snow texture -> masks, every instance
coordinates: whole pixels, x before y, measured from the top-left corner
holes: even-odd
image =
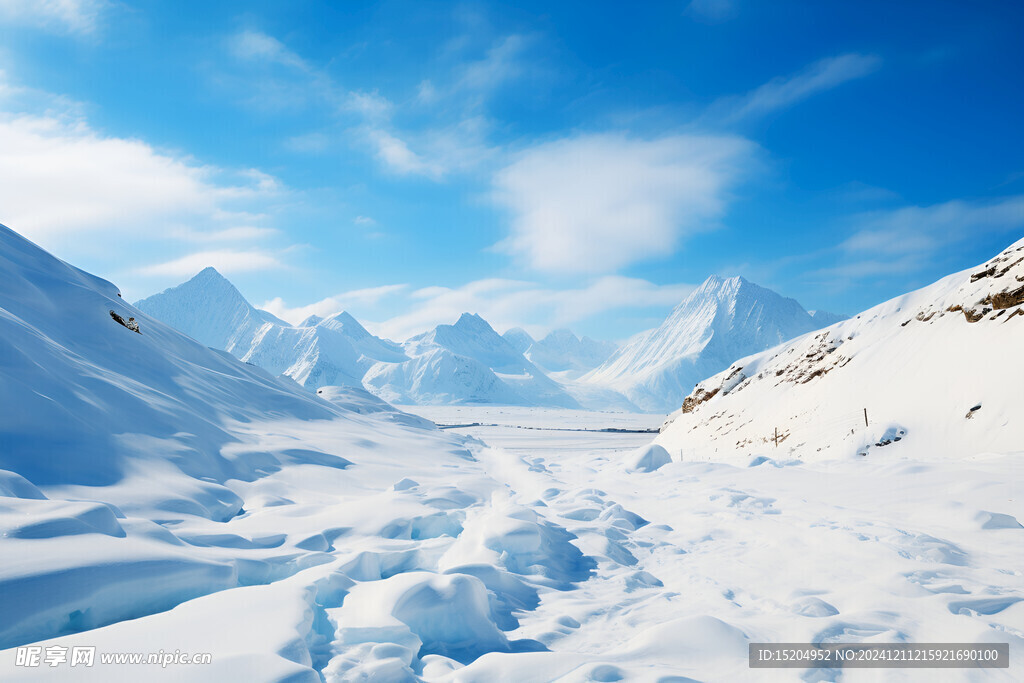
[[[1020,487],[1024,481],[1019,352],[1024,334],[1024,240],[989,263],[739,362],[701,383],[655,441],[639,431],[596,432],[650,426],[652,416],[495,406],[417,407],[422,414],[476,426],[445,429],[398,411],[358,387],[331,384],[313,392],[201,344],[121,300],[113,285],[62,262],[5,228],[0,228],[0,601],[0,677],[5,681],[190,681],[203,682],[476,681],[749,680],[748,642],[1009,642],[1010,670],[943,669],[943,681],[1020,681],[1024,639]],[[101,653],[172,651],[212,654],[209,665],[16,666],[16,647],[30,642],[42,648],[93,646]],[[778,680],[881,680],[851,671],[779,670]],[[498,365],[508,352],[493,344],[474,350],[456,334],[446,343]],[[885,670],[885,680],[935,681],[935,670]],[[110,319],[109,309],[140,321],[142,335]]]

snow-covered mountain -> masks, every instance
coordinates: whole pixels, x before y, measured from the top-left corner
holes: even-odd
[[[733,360],[770,347],[821,326],[798,302],[738,277],[726,279],[713,275],[680,303],[659,327],[634,337],[599,367],[582,377],[582,381],[615,389],[645,410],[667,412],[678,406],[696,382],[727,367]]]
[[[440,325],[428,332],[409,339],[403,346],[411,360],[401,363],[379,363],[369,370],[364,378],[366,387],[383,398],[400,403],[442,404],[479,403],[575,408],[580,406],[567,392],[500,335],[479,315],[464,313],[454,325]]]
[[[1020,357],[1024,339],[1024,246],[1023,239],[985,264],[947,277],[931,285],[879,305],[852,318],[771,349],[733,362],[727,369],[699,383],[672,416],[658,441],[684,457],[694,450],[716,448],[721,458],[742,458],[756,451],[806,459],[861,455],[926,459],[957,457],[964,453],[1019,451],[1024,440],[1024,421],[1019,419],[1024,373]]]
[[[210,347],[225,350],[237,357],[245,355],[252,346],[252,341],[265,325],[289,327],[287,323],[267,312],[253,307],[235,287],[214,268],[208,267],[182,284],[136,302],[134,306]]]
[[[496,404],[559,407],[580,407],[574,398],[478,316],[466,314],[454,325],[443,325],[400,344],[374,336],[346,311],[324,318],[313,315],[295,327],[251,305],[228,280],[209,267],[187,282],[137,302],[136,306],[213,348],[225,349],[238,358],[275,374],[288,376],[312,392],[323,386],[363,387],[387,401],[405,404]]]
[[[225,350],[240,359],[263,368],[276,375],[283,373],[311,391],[323,386],[341,385],[362,387],[362,376],[377,361],[400,362],[408,359],[399,345],[373,336],[348,313],[342,312],[327,318],[311,316],[298,326],[293,326],[251,305],[229,281],[212,268],[206,268],[187,282],[137,302],[137,307],[211,347]]]
[[[587,337],[579,338],[568,329],[559,329],[551,332],[541,340],[533,342],[525,352],[525,356],[536,365],[551,373],[562,373],[566,378],[573,379],[598,366],[616,351],[617,346],[610,342],[596,341]]]

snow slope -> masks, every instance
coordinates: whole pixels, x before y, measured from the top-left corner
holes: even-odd
[[[1024,442],[1024,422],[1020,418],[1024,365],[1020,360],[1024,337],[1024,239],[982,266],[949,276],[929,286],[883,303],[843,322],[733,363],[725,370],[699,383],[672,418],[658,441],[679,453],[716,447],[720,457],[741,461],[771,444],[771,452],[784,459],[866,455],[889,459],[909,453],[918,459],[953,458],[985,451],[1002,452],[1019,449]]]
[[[738,277],[728,279],[712,276],[679,304],[659,327],[633,338],[599,367],[581,378],[583,382],[606,387],[619,391],[640,408],[654,412],[667,412],[678,406],[696,382],[727,367],[734,360],[769,347],[821,326],[797,302]]]
[[[428,332],[411,338],[402,346],[411,359],[402,364],[379,363],[371,369],[363,379],[367,388],[388,400],[400,403],[427,404],[489,403],[513,405],[535,405],[567,408],[580,407],[567,392],[500,335],[479,315],[464,313],[454,325],[440,325]]]
[[[0,227],[0,523],[0,594],[5,598],[0,649],[33,642],[97,643],[106,650],[154,651],[161,645],[217,654],[212,667],[179,670],[150,667],[141,677],[215,681],[231,680],[280,681],[355,680],[384,674],[409,679],[432,657],[435,665],[458,667],[489,651],[510,653],[545,649],[539,642],[505,636],[519,625],[515,614],[536,608],[538,590],[566,591],[590,575],[593,563],[572,544],[572,534],[519,505],[489,502],[502,489],[467,447],[479,444],[397,411],[355,387],[326,387],[317,395],[199,343],[120,300],[116,287],[52,257],[8,229]],[[17,668],[13,649],[0,652],[0,677],[66,680],[139,680],[133,667]],[[140,334],[114,321],[109,311],[138,319]],[[462,536],[471,518],[479,518],[476,533]]]
[[[345,311],[323,319],[313,315],[296,328],[266,312],[251,306],[232,284],[212,268],[207,268],[185,283],[137,302],[137,307],[211,347],[226,350],[242,360],[259,366],[276,375],[283,374],[311,390],[330,385],[362,386],[362,376],[377,361],[401,362],[407,359],[399,345],[373,336]]]

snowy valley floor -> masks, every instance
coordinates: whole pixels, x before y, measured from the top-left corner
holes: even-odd
[[[227,485],[245,502],[240,513],[218,522],[181,510],[157,524],[132,515],[130,501],[156,495],[130,478],[108,494],[83,487],[45,490],[30,528],[7,517],[2,593],[7,647],[27,641],[19,633],[40,634],[42,647],[96,646],[98,652],[210,652],[212,664],[15,667],[15,648],[0,652],[0,680],[121,681],[314,681],[423,679],[441,681],[1022,680],[1024,668],[1024,452],[974,455],[956,461],[918,462],[888,457],[881,448],[866,458],[799,463],[777,458],[760,463],[672,462],[647,473],[626,465],[631,455],[657,435],[573,430],[657,428],[660,416],[496,408],[412,409],[442,424],[499,424],[433,431],[381,423],[382,417],[237,425],[237,458],[268,452],[287,464]],[[1011,642],[1010,670],[749,670],[747,642]],[[91,497],[116,502],[128,517],[120,520],[76,502]]]

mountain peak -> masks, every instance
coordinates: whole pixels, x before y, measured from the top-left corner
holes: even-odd
[[[459,329],[484,331],[489,330],[494,331],[489,323],[478,314],[472,314],[467,312],[462,314],[454,326]]]
[[[233,288],[235,286],[215,268],[211,266],[207,266],[186,282],[203,283],[221,283],[229,285]]]
[[[136,307],[172,326],[206,345],[231,352],[240,341],[267,322],[288,326],[283,322],[268,312],[253,307],[232,283],[212,267],[207,267],[185,282],[134,303]]]
[[[317,324],[321,326],[337,330],[342,331],[348,336],[353,339],[364,339],[372,336],[353,316],[346,311],[342,311],[319,321]]]

